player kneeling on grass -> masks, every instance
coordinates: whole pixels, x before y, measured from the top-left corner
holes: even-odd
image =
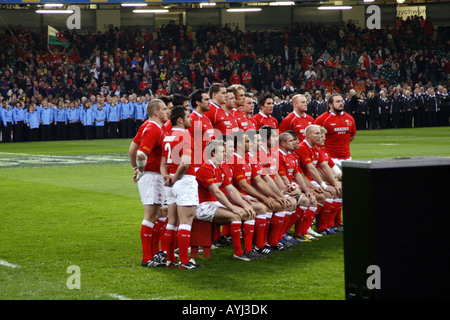
[[[176,265],[176,260],[174,252],[175,248],[175,243],[177,243],[179,251],[179,263],[178,268],[183,269],[197,269],[203,267],[196,264],[194,259],[189,259],[189,253],[191,230],[193,220],[198,203],[198,184],[196,180],[194,167],[191,164],[192,156],[193,152],[191,144],[191,137],[189,133],[186,129],[191,127],[191,123],[188,110],[182,106],[175,106],[171,112],[170,120],[172,125],[172,130],[166,134],[162,144],[161,173],[165,182],[165,188],[168,207],[168,222],[162,240],[162,249],[167,255],[166,267],[172,267]]]
[[[255,219],[255,212],[250,204],[243,200],[240,193],[232,184],[232,177],[228,176],[227,172],[221,169],[220,165],[224,160],[225,154],[225,150],[223,141],[217,140],[210,141],[205,149],[208,160],[203,163],[196,173],[198,183],[199,205],[196,210],[195,215],[197,219],[221,225],[230,224],[230,231],[234,252],[234,259],[245,261],[253,260],[242,250],[241,243],[241,234],[242,222]],[[225,194],[220,189],[221,186],[229,195],[233,203],[230,202]]]

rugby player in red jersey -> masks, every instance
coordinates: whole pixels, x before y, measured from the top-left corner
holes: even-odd
[[[168,108],[162,100],[158,99],[154,99],[147,104],[147,113],[149,116],[149,121],[141,127],[130,146],[130,161],[135,171],[134,181],[137,182],[141,199],[144,209],[144,218],[141,225],[141,237],[143,257],[142,258],[142,266],[156,266],[150,261],[157,252],[159,248],[152,244],[152,238],[154,231],[154,227],[160,213],[160,208],[165,199],[164,181],[160,173],[161,152],[162,154],[161,144],[164,138],[163,124],[167,121],[168,115]]]
[[[236,100],[236,105],[232,112],[233,116],[235,117],[239,127],[244,132],[248,130],[255,129],[255,122],[251,119],[251,115],[253,107],[253,101],[250,95],[246,94],[246,90],[244,86],[240,85],[234,85],[231,87]]]
[[[301,94],[297,94],[292,98],[293,110],[288,116],[283,119],[280,125],[279,129],[280,133],[290,130],[296,131],[299,141],[303,141],[305,137],[304,133],[307,126],[314,123],[314,118],[306,113],[307,109],[307,100],[305,96]]]
[[[322,114],[315,120],[315,124],[324,127],[327,131],[325,143],[325,146],[330,156],[337,165],[341,167],[342,160],[351,160],[350,143],[354,138],[356,134],[356,127],[354,118],[349,114],[344,111],[344,105],[342,96],[339,94],[334,94],[329,97],[328,101],[329,111]]]
[[[193,112],[190,114],[191,122],[191,126],[188,130],[192,139],[192,147],[194,151],[192,163],[191,165],[197,170],[206,159],[204,152],[207,144],[210,141],[214,139],[214,129],[212,124],[208,117],[204,115],[210,108],[209,97],[208,93],[200,88],[191,94],[191,104],[193,108]]]
[[[191,165],[193,152],[192,149],[191,136],[186,129],[191,127],[191,119],[189,115],[189,111],[183,106],[175,106],[171,112],[170,119],[172,126],[172,130],[166,134],[162,143],[161,172],[165,182],[165,189],[168,207],[168,221],[162,242],[162,250],[167,254],[167,261],[166,265],[170,267],[176,265],[174,251],[176,242],[179,249],[179,268],[184,269],[193,269],[202,268],[193,259],[189,260],[189,253],[191,229],[196,208],[198,204],[198,185],[195,174],[195,168]]]
[[[331,212],[333,204],[333,194],[328,190],[328,186],[319,173],[316,167],[318,163],[327,162],[321,156],[317,146],[320,142],[321,136],[320,126],[316,125],[311,125],[307,127],[305,132],[306,136],[305,140],[300,144],[297,152],[299,156],[301,168],[311,183],[317,187],[319,191],[325,196],[325,201],[322,199],[318,199],[318,210],[316,218],[316,227],[319,233],[324,234],[335,234],[327,225],[327,220]]]
[[[213,83],[209,89],[210,103],[210,109],[204,113],[210,120],[214,128],[218,130],[222,134],[231,134],[236,131],[237,131],[238,127],[236,128],[234,122],[230,121],[229,114],[225,110],[227,102],[228,96],[226,87],[222,84],[218,83]]]
[[[342,204],[342,173],[338,166],[334,162],[329,156],[325,146],[326,134],[327,130],[321,126],[321,138],[318,147],[321,157],[325,160],[317,166],[319,173],[327,184],[331,190],[334,196],[333,203],[333,207],[331,213],[328,218],[327,223],[327,227],[332,229],[335,232],[343,232],[343,227],[341,214]]]
[[[198,183],[199,203],[195,213],[196,219],[207,221],[221,225],[230,224],[230,231],[234,252],[234,259],[245,261],[252,260],[243,252],[241,244],[241,232],[242,222],[254,219],[255,213],[251,205],[242,199],[241,193],[232,185],[232,176],[225,170],[221,169],[220,165],[224,162],[225,152],[224,142],[220,140],[214,140],[207,144],[206,153],[208,158],[197,171],[196,175]],[[231,202],[227,196],[221,189],[226,191],[231,200]]]
[[[271,116],[274,107],[273,100],[272,96],[269,94],[265,94],[259,99],[260,112],[252,117],[254,121],[256,126],[256,130],[258,130],[262,127],[265,126],[269,126],[274,128],[277,129],[279,125],[277,120],[272,116]]]

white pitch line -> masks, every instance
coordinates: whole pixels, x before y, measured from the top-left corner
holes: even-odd
[[[109,294],[110,297],[121,300],[133,300],[131,299],[121,295],[115,294]]]
[[[10,263],[4,260],[0,260],[0,265],[12,268],[20,268],[20,266]]]
[[[16,153],[4,152],[0,152],[0,154],[5,155],[25,156],[37,158],[52,159],[64,160],[83,161],[83,160],[88,161],[113,161],[120,162],[129,161],[129,159],[125,157],[123,158],[110,158],[106,156],[102,156],[88,155],[82,156],[84,155],[42,155],[36,154]]]
[[[164,297],[156,297],[149,300],[169,300],[180,299],[188,297],[187,295],[182,295],[184,296],[180,296]]]

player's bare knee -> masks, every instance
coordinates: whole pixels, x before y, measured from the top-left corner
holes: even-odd
[[[260,214],[264,214],[266,213],[268,209],[267,208],[264,204],[260,203],[258,203],[253,206],[253,208],[254,210],[257,215]]]
[[[298,207],[299,206],[309,207],[310,206],[310,202],[308,198],[306,196],[302,196],[299,201],[298,203]]]
[[[316,201],[321,204],[324,205],[326,200],[326,196],[323,194],[316,194]]]

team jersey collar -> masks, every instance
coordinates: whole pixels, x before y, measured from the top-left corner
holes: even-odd
[[[153,123],[156,124],[161,130],[161,126],[156,122],[154,121],[149,121],[149,123]]]
[[[214,165],[213,161],[209,160],[207,161],[215,168],[217,168],[215,164]]]
[[[267,118],[270,117],[264,114],[260,111],[259,114],[260,114],[264,117]]]
[[[233,153],[233,155],[234,155],[240,159],[243,159],[243,157],[236,153]]]
[[[306,139],[304,139],[304,141],[312,150],[313,146],[310,145]]]
[[[191,112],[194,113],[198,115],[200,117],[201,117],[205,116],[195,111]]]
[[[302,116],[297,113],[296,112],[295,110],[293,111],[295,115],[296,116],[300,118],[306,118],[306,113],[302,113],[304,114]]]
[[[221,107],[217,105],[217,104],[212,101],[210,101],[210,105],[211,104],[217,108],[219,108],[220,110]]]

